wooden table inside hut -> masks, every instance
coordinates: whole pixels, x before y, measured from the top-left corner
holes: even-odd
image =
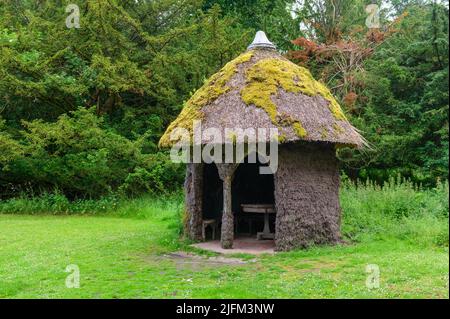
[[[264,214],[264,227],[262,232],[258,232],[257,234],[257,238],[258,240],[265,239],[274,239],[274,233],[270,233],[269,218],[269,214],[273,214],[275,213],[275,209],[274,205],[270,204],[242,204],[241,207],[243,212],[246,213],[260,213]]]

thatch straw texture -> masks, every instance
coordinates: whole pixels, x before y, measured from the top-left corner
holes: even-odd
[[[210,128],[217,128],[221,130],[224,143],[235,137],[225,135],[225,128],[233,129],[262,128],[279,128],[278,140],[282,143],[298,141],[318,141],[351,146],[360,147],[366,144],[365,140],[347,120],[340,107],[329,91],[324,85],[313,78],[308,70],[293,63],[278,54],[275,50],[255,49],[246,52],[227,64],[223,69],[214,75],[191,97],[178,117],[168,128],[160,141],[160,147],[169,147],[178,141],[171,139],[171,134],[175,128],[186,128],[192,135],[194,119],[201,120],[202,130]],[[201,145],[212,141],[208,136],[203,136]],[[269,135],[264,137],[268,141]]]

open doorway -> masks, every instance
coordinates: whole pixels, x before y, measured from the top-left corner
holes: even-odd
[[[257,163],[249,163],[249,157],[246,157],[242,163],[236,169],[232,185],[232,208],[234,213],[235,237],[249,237],[261,239],[273,239],[275,227],[275,219],[276,217],[274,205],[274,178],[273,174],[260,174],[260,167],[269,165],[260,162],[257,155]]]
[[[232,185],[232,209],[234,216],[234,234],[235,238],[269,239],[274,239],[275,223],[276,216],[274,206],[275,202],[274,197],[274,178],[273,174],[260,174],[260,167],[269,165],[260,162],[257,157],[256,163],[249,163],[249,157],[246,157],[235,170]],[[219,176],[218,170],[215,163],[203,164],[202,227],[202,234],[203,240],[208,240],[212,239],[219,240],[223,208],[223,183]]]
[[[203,193],[202,204],[203,202],[202,211],[202,234],[203,240],[210,239],[220,239],[220,229],[223,207],[223,184],[221,179],[220,179],[217,167],[215,163],[203,164]]]

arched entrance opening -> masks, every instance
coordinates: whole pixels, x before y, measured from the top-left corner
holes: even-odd
[[[213,226],[215,230],[214,234],[215,238],[213,239],[219,239],[220,233],[219,231],[221,222],[223,207],[223,183],[219,176],[218,170],[215,162],[207,164],[203,164],[203,172],[202,211],[202,221],[214,221],[214,224],[211,224],[210,227],[206,227],[206,225],[202,225],[203,237],[206,239],[213,238]]]
[[[253,156],[247,156],[239,165],[235,171],[232,186],[232,207],[234,215],[235,237],[257,237],[263,239],[273,239],[276,215],[274,206],[275,202],[274,193],[274,174],[260,174],[260,167],[269,165],[260,162],[258,156],[256,156],[256,163]],[[265,230],[265,235],[260,235]]]

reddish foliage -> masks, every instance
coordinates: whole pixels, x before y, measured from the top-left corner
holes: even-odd
[[[309,40],[303,37],[300,37],[296,39],[291,41],[294,45],[304,48],[301,50],[291,51],[288,53],[290,58],[291,58],[301,63],[303,63],[307,62],[310,58],[315,56],[318,46],[315,42]]]
[[[373,43],[380,43],[384,41],[385,37],[385,33],[380,31],[379,29],[369,29],[369,30],[366,34],[366,38],[368,42]]]
[[[346,94],[343,100],[344,104],[348,107],[350,108],[353,107],[358,97],[358,95],[354,92],[350,92]]]
[[[372,55],[376,48],[384,42],[389,37],[398,31],[395,27],[398,25],[407,14],[407,11],[382,29],[369,29],[365,35],[363,26],[355,26],[352,31],[343,37],[341,31],[336,28],[331,28],[327,31],[319,24],[311,23],[314,29],[321,30],[325,37],[325,43],[317,43],[312,40],[301,37],[291,41],[291,42],[300,49],[289,51],[287,55],[291,59],[302,65],[315,65],[320,71],[320,75],[323,80],[328,83],[331,79],[334,85],[333,90],[338,89],[343,103],[351,113],[356,111],[355,105],[357,101],[360,103],[365,103],[365,99],[363,94],[358,96],[357,92],[361,92],[364,87],[363,81],[354,75],[364,72],[364,61]]]

